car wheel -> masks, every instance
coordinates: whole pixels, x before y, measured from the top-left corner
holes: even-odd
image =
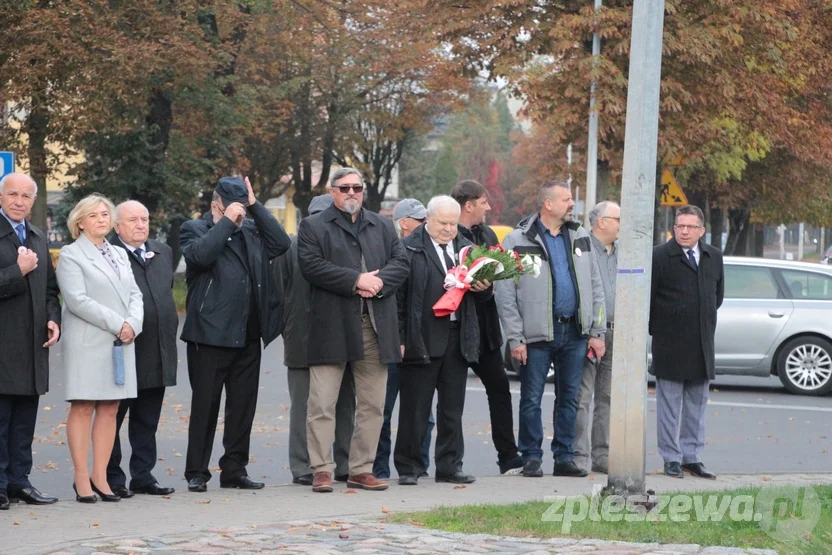
[[[823,339],[807,336],[792,339],[782,347],[777,363],[778,376],[786,389],[795,394],[819,396],[824,395],[832,391],[832,344]]]

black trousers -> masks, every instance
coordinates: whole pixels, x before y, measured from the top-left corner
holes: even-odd
[[[480,379],[485,389],[489,407],[491,425],[492,439],[498,454],[498,463],[503,471],[509,469],[502,467],[518,457],[518,450],[513,429],[513,411],[509,380],[505,370],[502,349],[488,350],[481,346],[481,356],[477,363],[470,364],[471,368]]]
[[[259,385],[261,346],[259,341],[248,342],[244,348],[225,348],[189,343],[187,349],[189,378],[192,389],[191,414],[189,424],[185,476],[188,481],[198,476],[208,481],[211,477],[209,466],[223,389],[226,395],[223,440],[224,454],[219,460],[221,482],[247,475],[246,468],[249,461],[250,437],[256,406]]]
[[[0,490],[17,490],[31,487],[28,477],[31,471],[33,463],[32,454],[32,446],[37,416],[39,395],[0,395]]]
[[[425,471],[422,446],[434,398],[434,391],[438,392],[436,423],[437,434],[435,450],[436,475],[448,475],[461,471],[464,452],[464,441],[462,421],[467,380],[468,364],[462,354],[460,346],[460,329],[451,328],[445,354],[439,358],[432,358],[429,364],[400,364],[400,398],[399,423],[394,454],[394,463],[399,476],[408,474],[419,476]]]
[[[121,467],[122,455],[120,439],[120,431],[125,417],[129,410],[128,434],[131,450],[129,465],[131,479],[130,488],[145,487],[157,481],[152,474],[157,458],[156,434],[164,399],[165,387],[138,390],[136,399],[126,399],[121,401],[117,415],[116,437],[107,470],[107,479],[111,487],[126,485],[126,476]]]

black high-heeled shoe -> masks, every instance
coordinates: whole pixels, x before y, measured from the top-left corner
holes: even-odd
[[[113,494],[108,494],[104,493],[96,487],[92,480],[90,480],[91,487],[96,494],[100,497],[102,501],[107,502],[118,502],[122,499],[120,496]]]
[[[85,503],[89,504],[96,503],[99,498],[94,494],[90,496],[82,496],[78,494],[77,487],[73,482],[73,489],[76,495],[76,501],[80,503]]]

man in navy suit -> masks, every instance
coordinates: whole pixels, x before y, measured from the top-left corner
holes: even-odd
[[[59,340],[61,319],[57,280],[52,266],[44,233],[27,221],[37,194],[37,185],[29,176],[21,173],[11,173],[0,180],[0,294],[0,510],[8,510],[10,502],[23,501],[30,504],[49,504],[57,502],[57,498],[45,495],[32,486],[28,478],[32,468],[32,445],[40,396],[47,392],[49,375],[48,349]]]

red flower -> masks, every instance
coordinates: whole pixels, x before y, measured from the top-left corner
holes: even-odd
[[[519,254],[515,251],[512,251],[514,256],[515,261],[519,264],[520,262],[520,258]]]
[[[496,245],[497,249],[501,252],[505,252],[505,249],[501,246],[503,245],[500,244]]]
[[[517,271],[523,272],[524,270],[523,266],[521,265],[523,264],[518,264],[517,269],[519,270]]]

